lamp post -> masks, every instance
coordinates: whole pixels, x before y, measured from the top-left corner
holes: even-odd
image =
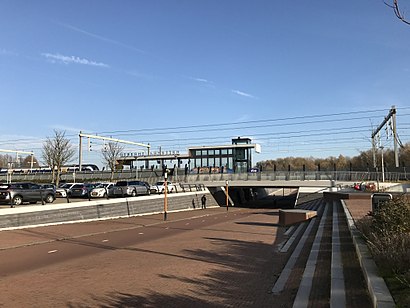
[[[167,171],[169,170],[165,170],[164,177],[164,221],[168,220],[167,219]]]
[[[226,187],[225,185],[226,195],[226,209],[228,212],[229,197],[229,181],[227,180],[225,181]]]

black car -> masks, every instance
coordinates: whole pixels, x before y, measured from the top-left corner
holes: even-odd
[[[38,184],[27,182],[22,183],[18,183],[0,184],[0,203],[10,203],[14,206],[15,205],[19,205],[25,202],[28,202],[34,204],[40,201],[43,201],[47,203],[52,203],[55,199],[55,191],[51,189],[47,188],[43,188]]]

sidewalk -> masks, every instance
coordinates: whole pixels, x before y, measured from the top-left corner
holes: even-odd
[[[288,252],[280,252],[278,249],[284,241],[286,228],[279,226],[278,209],[267,209],[213,208],[211,209],[168,213],[167,221],[159,214],[91,222],[5,231],[0,232],[0,258],[15,250],[9,247],[19,247],[19,253],[29,252],[31,248],[44,246],[45,251],[50,251],[54,244],[64,245],[58,251],[63,253],[65,244],[73,254],[76,247],[93,247],[94,240],[98,239],[96,247],[110,246],[104,252],[59,263],[50,263],[33,271],[2,278],[4,299],[0,303],[9,308],[8,303],[33,303],[47,307],[58,305],[84,306],[125,307],[281,307],[293,307],[313,244],[319,221],[314,222],[313,232],[309,234],[283,291],[274,295],[271,290],[294,250],[298,239]],[[332,216],[336,214],[341,222],[343,215],[341,209],[332,205],[323,224],[323,234],[318,255],[317,266],[307,307],[329,307],[331,274],[330,273]],[[364,308],[370,306],[368,299],[357,276],[361,271],[355,262],[355,253],[346,227],[339,226],[339,231],[344,263],[348,266],[346,280],[346,295],[348,307]],[[370,199],[346,200],[349,208],[357,220],[370,210]],[[140,240],[152,232],[171,232],[165,237],[158,237],[151,240]],[[114,241],[122,234],[130,242],[125,246]],[[22,289],[33,298],[19,298]],[[51,288],[54,292],[53,298],[46,294]],[[220,219],[225,216],[230,217],[230,221],[224,222]],[[43,277],[33,284],[34,277]],[[214,221],[207,226],[204,221]],[[54,256],[45,254],[45,259]],[[322,199],[322,204],[327,205]]]

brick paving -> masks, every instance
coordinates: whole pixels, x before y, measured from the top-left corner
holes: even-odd
[[[44,227],[0,232],[0,260],[2,253],[45,246],[49,247],[55,243],[64,244],[65,240],[76,238],[79,244],[93,242],[97,237],[101,239],[110,238],[113,233],[127,232],[136,238],[135,243],[125,246],[119,246],[113,243],[111,249],[73,259],[57,262],[28,271],[0,278],[2,289],[0,307],[173,307],[292,307],[309,253],[314,239],[313,234],[309,237],[284,291],[278,295],[272,295],[271,290],[292,251],[280,254],[277,248],[284,240],[284,228],[278,226],[279,218],[277,209],[243,209],[233,208],[226,214],[224,207],[197,211],[170,213],[168,222],[164,223],[161,215],[144,216],[96,222]],[[358,271],[354,250],[350,242],[347,227],[342,225],[340,230],[348,307],[369,307],[367,296],[363,291],[363,279]],[[331,239],[331,211],[329,211],[318,260],[309,307],[329,307],[329,278]],[[359,219],[371,209],[370,200],[347,200],[347,205],[354,218]],[[136,239],[154,230],[167,228],[175,230],[180,229],[185,231],[163,237],[140,242]],[[200,223],[205,220],[214,219],[214,223],[201,227],[186,224],[196,216]],[[237,216],[223,223],[219,215]],[[336,212],[341,216],[341,208],[335,207]],[[44,258],[51,257],[45,252]]]
[[[103,237],[112,238],[109,230],[120,229],[126,225],[130,233],[137,237],[167,226],[174,230],[183,228],[185,232],[181,232],[165,237],[120,247],[113,244],[112,248],[105,251],[47,265],[32,270],[14,274],[0,278],[2,289],[0,306],[13,307],[164,307],[273,307],[276,302],[269,292],[275,278],[275,273],[279,273],[286,257],[275,252],[276,241],[282,240],[277,227],[278,217],[277,210],[256,210],[232,209],[226,214],[224,208],[169,214],[169,222],[163,224],[161,215],[125,219],[119,224],[113,220],[96,223],[96,229],[91,227],[94,223],[34,228],[26,231],[20,230],[0,232],[0,243],[3,239],[17,235],[19,244],[33,246],[10,249],[2,249],[0,256],[13,250],[17,253],[44,246],[49,250],[55,244],[64,244],[64,239],[83,234],[90,234],[104,231]],[[225,222],[218,222],[202,228],[193,228],[183,219],[203,214],[203,220],[216,219],[219,215],[238,215],[235,219]],[[78,245],[94,243],[94,236],[77,237]],[[157,222],[147,228],[147,220]],[[171,221],[181,219],[180,223],[173,225]],[[39,245],[45,238],[49,243]],[[44,258],[53,257],[45,252]],[[107,230],[103,229],[104,224],[108,225]]]

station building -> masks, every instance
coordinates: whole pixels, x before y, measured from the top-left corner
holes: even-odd
[[[253,152],[260,153],[260,145],[251,143],[251,139],[239,137],[232,139],[232,144],[224,145],[197,146],[188,148],[188,153],[182,154],[177,151],[152,151],[148,153],[141,152],[139,153],[123,153],[117,162],[122,165],[133,169],[137,168],[142,170],[151,169],[183,169],[185,174],[192,173],[244,173],[249,172],[253,166],[252,161]]]

